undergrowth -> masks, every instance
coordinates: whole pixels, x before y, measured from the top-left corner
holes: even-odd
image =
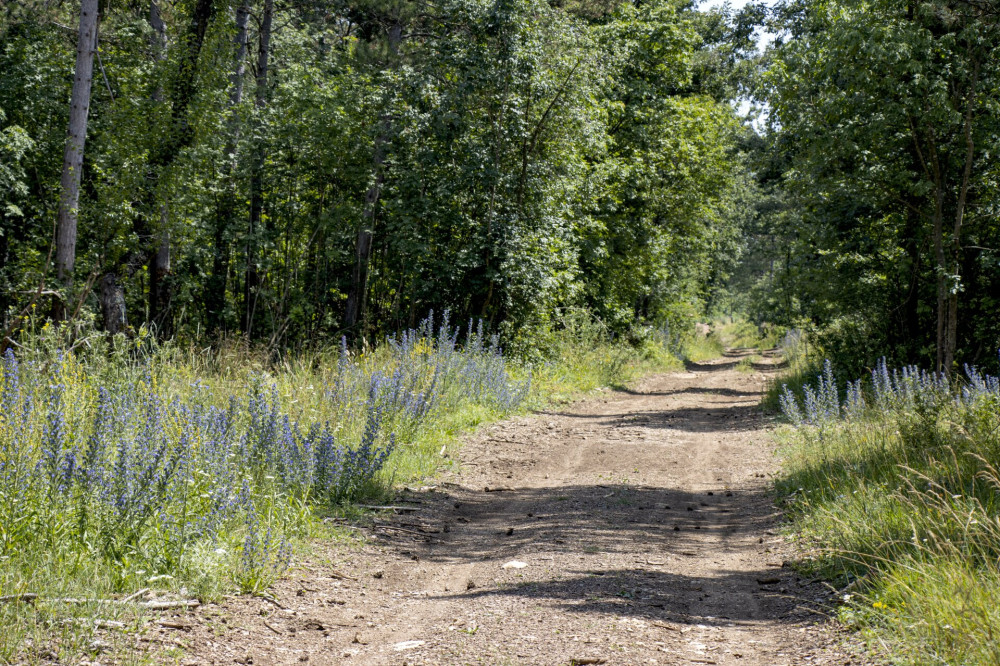
[[[964,377],[948,382],[943,376],[910,367],[890,372],[882,361],[867,380],[839,385],[829,365],[797,394],[789,388],[782,393],[783,412],[793,425],[781,432],[787,473],[777,485],[793,529],[809,552],[801,567],[841,588],[841,619],[862,629],[876,647],[901,664],[1000,664],[1000,514],[1000,381],[967,368]]]
[[[318,519],[331,514],[356,515],[355,502],[384,500],[392,486],[428,476],[455,458],[444,456],[463,432],[511,413],[567,400],[603,386],[621,385],[648,371],[679,368],[679,338],[649,337],[638,346],[614,343],[598,321],[577,315],[552,336],[545,361],[518,361],[504,355],[497,340],[472,323],[459,329],[432,316],[417,329],[404,332],[361,354],[343,346],[277,360],[234,343],[206,349],[161,346],[145,332],[130,340],[76,334],[71,346],[65,329],[46,325],[3,356],[0,372],[0,598],[0,663],[74,660],[109,648],[98,643],[94,618],[138,624],[142,615],[99,603],[149,588],[161,596],[212,600],[232,591],[262,595],[312,535],[330,531]],[[140,660],[122,645],[112,648],[119,659]],[[59,601],[67,598],[91,600],[81,604]]]
[[[781,410],[781,398],[787,389],[800,396],[805,386],[814,381],[817,375],[821,372],[823,360],[815,348],[810,348],[807,335],[800,329],[793,328],[786,331],[776,346],[782,357],[782,371],[768,380],[762,403],[765,410],[775,413]]]

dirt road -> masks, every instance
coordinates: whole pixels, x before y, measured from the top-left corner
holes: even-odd
[[[175,640],[186,648],[182,663],[523,664],[735,664],[761,666],[853,663],[819,610],[830,600],[826,592],[781,565],[789,550],[776,531],[779,518],[769,495],[769,477],[778,467],[758,404],[768,368],[766,360],[753,373],[737,370],[738,351],[716,362],[690,365],[688,371],[651,377],[630,391],[608,391],[562,410],[500,422],[471,437],[462,449],[459,471],[445,474],[436,487],[404,491],[394,504],[408,508],[387,513],[364,532],[364,546],[326,546],[275,588],[275,603],[243,598],[203,608],[191,632]]]

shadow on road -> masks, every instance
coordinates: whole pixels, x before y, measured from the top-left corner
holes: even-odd
[[[494,563],[498,572],[503,562],[515,558],[530,564],[523,581],[445,596],[449,598],[518,597],[549,605],[553,612],[606,614],[695,623],[769,621],[794,622],[779,586],[796,583],[793,572],[776,567],[759,570],[682,573],[685,563],[712,557],[712,552],[753,548],[747,541],[773,527],[776,513],[765,489],[727,491],[721,483],[717,490],[695,493],[678,489],[639,487],[621,483],[605,485],[577,485],[553,488],[520,488],[497,492],[480,492],[458,487],[418,495],[425,511],[432,511],[436,523],[449,529],[433,535],[425,545],[412,535],[389,532],[379,535],[383,542],[404,549],[419,547],[419,560],[450,565]],[[579,556],[579,565],[551,578],[533,578],[551,557]],[[629,555],[637,567],[600,568],[601,554]],[[733,595],[748,597],[742,603],[733,603]]]

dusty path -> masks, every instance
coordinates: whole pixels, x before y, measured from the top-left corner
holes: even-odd
[[[788,548],[775,531],[778,517],[768,494],[768,477],[778,466],[757,406],[768,367],[749,373],[737,371],[738,351],[722,360],[647,379],[632,391],[609,391],[565,409],[497,423],[470,439],[461,451],[461,471],[447,474],[436,487],[404,492],[396,503],[414,510],[392,512],[364,531],[369,537],[364,547],[329,546],[275,588],[276,603],[244,598],[205,608],[192,631],[178,641],[187,648],[183,663],[530,664],[734,664],[763,666],[852,663],[832,629],[816,611],[829,601],[821,586],[804,581],[782,564]]]

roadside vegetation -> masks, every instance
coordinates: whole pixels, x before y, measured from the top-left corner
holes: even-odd
[[[236,345],[213,349],[182,348],[141,334],[135,339],[83,336],[67,351],[67,330],[44,325],[15,350],[6,350],[0,368],[0,662],[75,658],[109,649],[96,641],[95,631],[110,621],[138,627],[144,603],[218,600],[229,593],[267,594],[267,587],[288,568],[310,536],[343,537],[321,520],[332,515],[359,516],[357,504],[386,502],[394,486],[423,478],[450,462],[457,436],[483,423],[609,385],[620,385],[649,370],[679,369],[684,346],[694,338],[653,334],[639,345],[612,343],[606,327],[582,312],[573,312],[551,337],[548,354],[541,361],[508,356],[480,322],[453,327],[447,315],[391,337],[368,352],[354,352],[346,346],[278,360]],[[108,604],[132,597],[136,605]]]
[[[903,664],[988,664],[1000,663],[997,629],[1000,624],[1000,518],[1000,470],[1000,380],[969,367],[952,379],[911,366],[892,370],[881,360],[868,376],[845,384],[838,381],[829,362],[809,381],[802,381],[807,363],[794,361],[790,377],[797,383],[780,389],[781,409],[792,425],[779,431],[787,470],[777,485],[795,537],[799,539],[806,555],[799,564],[805,571],[830,581],[840,592],[840,619],[862,630],[875,651]]]

